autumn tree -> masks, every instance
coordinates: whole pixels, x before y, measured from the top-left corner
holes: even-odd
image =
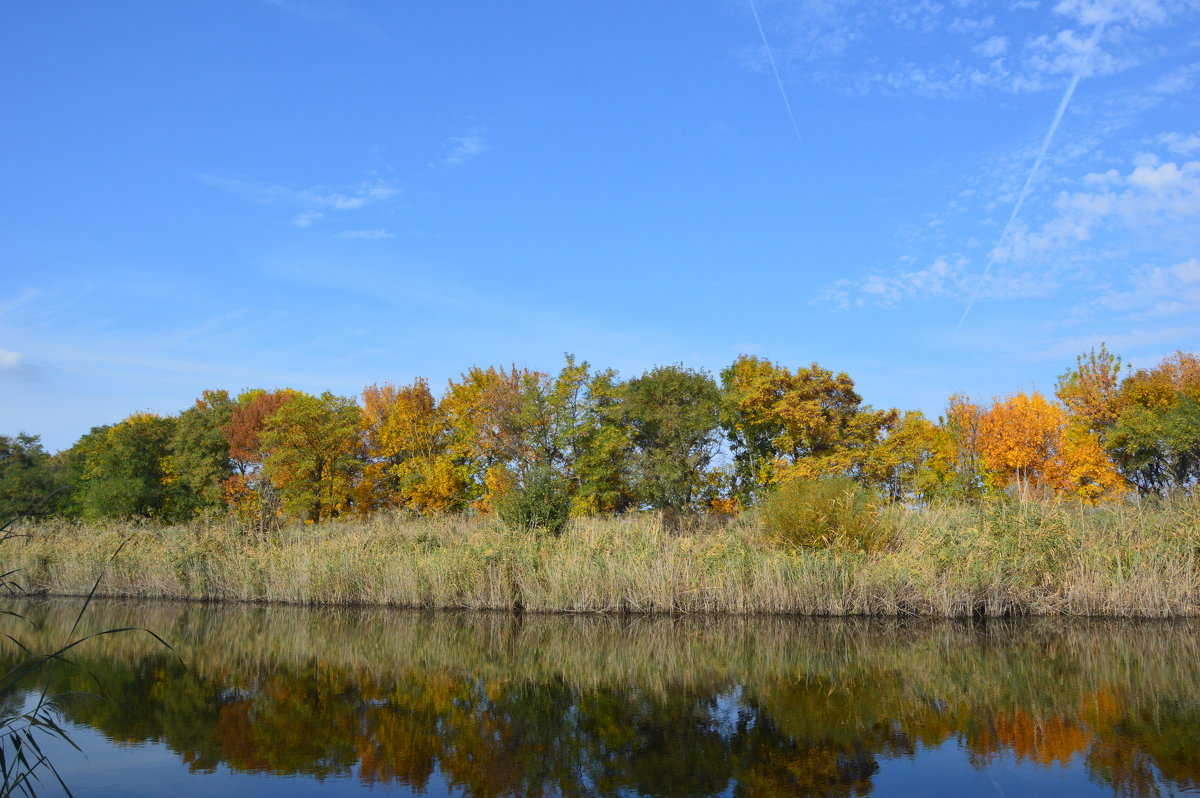
[[[995,486],[999,488],[1013,485],[1022,501],[1041,495],[1069,496],[1094,501],[1120,490],[1122,481],[1105,454],[1096,434],[1080,427],[1070,428],[1067,413],[1061,405],[1050,402],[1039,392],[1028,394],[1022,391],[995,402],[979,416],[979,450]]]
[[[230,463],[234,473],[224,481],[224,498],[233,511],[244,521],[257,527],[260,534],[276,522],[280,510],[277,490],[263,470],[263,463],[266,455],[263,440],[267,422],[279,409],[296,396],[297,392],[290,389],[271,391],[256,389],[242,392],[237,398],[236,404],[230,408],[228,422],[220,429],[228,444]]]
[[[345,513],[350,508],[353,483],[361,467],[360,426],[360,410],[353,399],[324,392],[319,397],[298,392],[267,418],[260,440],[264,451],[263,470],[280,492],[284,510],[289,517],[314,522],[327,520]]]
[[[1200,357],[1190,353],[1177,352],[1151,368],[1138,370],[1123,380],[1117,399],[1117,417],[1106,438],[1107,447],[1123,473],[1140,493],[1164,492],[1180,489],[1193,489],[1200,480]]]
[[[936,496],[944,499],[973,501],[982,498],[992,487],[992,480],[987,472],[981,449],[980,435],[982,412],[978,404],[965,395],[955,394],[948,398],[945,414],[939,420],[939,425],[948,443],[943,457],[934,457],[930,462],[931,469],[936,476],[933,492]]]
[[[878,411],[865,404],[854,390],[854,382],[845,372],[836,374],[815,364],[794,371],[762,359],[743,355],[722,373],[725,403],[724,427],[732,449],[742,491],[751,499],[766,485],[789,477],[812,477],[827,474],[842,474],[862,478],[865,458],[873,446],[896,421],[896,410]]]
[[[260,468],[264,458],[264,449],[262,438],[268,421],[278,409],[299,394],[289,388],[272,392],[257,389],[242,392],[238,397],[236,405],[231,408],[228,422],[221,429],[228,442],[229,454],[235,469],[240,475],[248,475]]]
[[[1073,421],[1077,421],[1083,428],[1103,436],[1116,420],[1118,413],[1118,396],[1121,383],[1121,359],[1108,351],[1102,343],[1098,352],[1094,349],[1077,357],[1076,367],[1060,376],[1056,388],[1056,395]]]
[[[390,384],[370,386],[364,390],[362,415],[368,458],[357,495],[362,507],[397,506],[429,514],[446,512],[460,507],[466,499],[467,477],[465,470],[455,463],[449,449],[450,429],[444,413],[430,391],[426,380],[419,378],[410,385],[398,387]]]
[[[909,411],[903,413],[887,431],[886,435],[869,449],[863,461],[862,472],[864,481],[879,488],[893,501],[927,501],[936,495],[944,481],[945,466],[953,457],[953,441],[945,429],[929,420],[919,411]]]
[[[569,473],[574,487],[573,512],[578,515],[623,512],[636,506],[638,500],[634,488],[634,467],[636,452],[633,429],[625,420],[625,387],[614,370],[604,370],[589,376],[578,427],[574,431],[573,457]]]
[[[466,496],[480,511],[490,512],[496,499],[506,491],[519,464],[531,458],[528,442],[522,434],[523,387],[530,379],[540,379],[540,375],[513,367],[508,370],[493,368],[473,367],[457,381],[451,380],[439,404],[450,430],[449,449],[455,463],[466,479]]]

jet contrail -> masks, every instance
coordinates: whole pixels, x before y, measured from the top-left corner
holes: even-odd
[[[749,4],[775,77],[779,89],[795,134],[798,140],[803,141],[788,97],[769,44],[759,17],[754,0],[749,0]]]
[[[1072,96],[1082,77],[1082,67],[1075,69],[1060,101],[1039,152],[1019,194],[1008,219],[995,245],[989,254],[984,270],[977,283],[970,300],[965,308],[953,335],[952,340],[956,339],[969,313],[977,299],[983,283],[989,274],[995,260],[995,253],[1006,240],[1025,200],[1029,193],[1033,181],[1040,167]],[[1106,23],[1102,21],[1096,25],[1088,42],[1089,47],[1097,42]]]

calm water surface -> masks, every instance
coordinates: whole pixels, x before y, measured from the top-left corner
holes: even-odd
[[[125,633],[91,640],[56,678],[55,690],[90,692],[67,703],[66,718],[86,757],[58,746],[53,756],[76,796],[209,795],[732,796],[1135,796],[1200,794],[1200,623],[1036,621],[975,623],[700,618],[609,619],[119,602],[94,603],[84,618],[89,630],[132,625],[153,629],[176,646],[173,654],[145,635]],[[21,633],[26,645],[46,647],[67,639],[79,601],[10,602],[40,626]]]

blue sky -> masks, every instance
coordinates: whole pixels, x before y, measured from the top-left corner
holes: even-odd
[[[826,0],[530,2],[358,2],[354,0],[178,0],[140,3],[10,4],[0,29],[0,176],[0,433],[36,432],[51,450],[134,411],[178,412],[205,388],[290,387],[355,395],[368,383],[428,377],[436,387],[475,363],[557,369],[564,351],[632,377],[654,364],[681,362],[717,372],[742,352],[850,372],[868,403],[938,412],[953,391],[986,398],[1020,388],[1048,390],[1077,353],[1103,341],[1137,366],[1200,343],[1200,0],[1052,0],[837,3]]]

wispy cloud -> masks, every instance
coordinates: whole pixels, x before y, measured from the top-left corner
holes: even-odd
[[[33,379],[39,376],[39,369],[27,360],[24,354],[17,351],[0,348],[0,380],[16,380],[21,381]]]
[[[222,190],[256,204],[299,209],[292,222],[297,226],[306,227],[323,218],[330,211],[351,211],[391,199],[399,194],[399,189],[389,182],[378,180],[366,181],[350,186],[339,187],[319,186],[296,188],[253,179],[220,177],[209,175],[200,175],[200,179],[205,185]]]
[[[1083,190],[1061,192],[1054,202],[1054,213],[1050,219],[1032,230],[1016,230],[994,253],[997,262],[1027,260],[1090,240],[1099,228],[1116,224],[1136,228],[1188,221],[1193,224],[1200,216],[1200,161],[1162,162],[1155,155],[1145,154],[1138,157],[1134,168],[1125,175],[1113,169],[1100,173],[1089,173],[1082,178]]]
[[[1200,260],[1193,258],[1165,267],[1147,266],[1134,271],[1125,285],[1108,291],[1099,299],[1099,304],[1108,309],[1122,311],[1133,311],[1136,318],[1142,318],[1188,314],[1200,314]]]
[[[448,138],[447,144],[448,152],[443,159],[443,164],[447,166],[457,166],[473,159],[487,150],[488,144],[486,138],[476,131],[472,131],[469,135]]]
[[[375,229],[373,230],[349,230],[341,232],[337,237],[345,239],[384,239],[393,238],[395,235],[384,229]]]
[[[940,256],[927,266],[913,268],[916,258],[904,257],[900,268],[888,273],[872,272],[854,279],[842,278],[817,293],[820,300],[842,310],[858,307],[895,307],[904,301],[943,298],[963,301],[970,297],[974,285],[978,282],[980,296],[990,299],[1008,299],[1044,296],[1058,288],[1056,281],[1042,274],[1019,270],[989,274],[981,279],[973,277],[970,271],[971,261],[963,254]]]
[[[1200,133],[1184,134],[1172,132],[1160,135],[1157,140],[1173,153],[1188,156],[1193,154],[1200,153]]]
[[[10,350],[0,348],[0,370],[8,370],[16,368],[22,363],[24,356],[22,353]]]
[[[989,3],[882,0],[869,4],[844,4],[826,0],[802,0],[789,3],[764,3],[768,23],[779,45],[780,67],[791,75],[856,92],[910,93],[943,98],[975,94],[985,90],[1022,94],[1059,88],[1062,77],[1078,74],[1085,78],[1124,71],[1162,56],[1145,34],[1150,29],[1182,26],[1196,17],[1200,4],[1194,0],[1063,0],[1057,3]],[[1098,26],[1106,27],[1106,37],[1092,43],[1087,34]],[[765,69],[761,58],[753,57],[746,61],[754,69]],[[1044,30],[1041,35],[1029,36],[1029,28]],[[1186,74],[1173,77],[1176,82],[1188,80]]]

